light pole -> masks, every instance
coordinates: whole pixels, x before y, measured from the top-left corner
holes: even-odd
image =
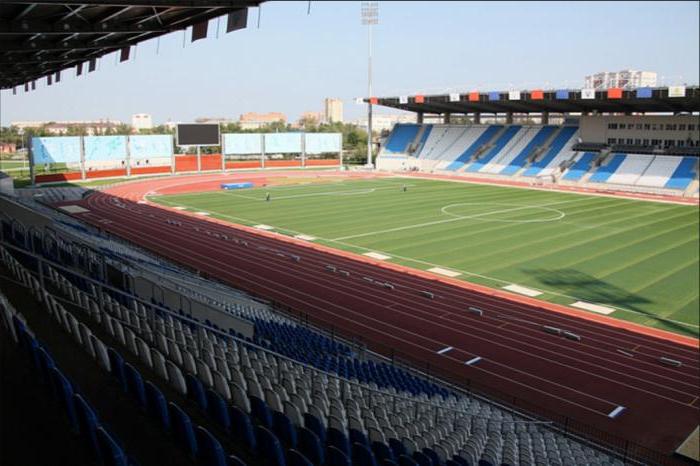
[[[367,151],[367,167],[370,168],[373,166],[372,161],[372,104],[371,102],[372,94],[372,25],[378,24],[378,2],[374,1],[363,1],[361,9],[362,24],[367,26],[368,32],[368,99],[368,119],[367,130],[368,134]]]

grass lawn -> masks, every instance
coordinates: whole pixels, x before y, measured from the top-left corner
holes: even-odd
[[[515,284],[540,292],[539,298],[567,305],[580,301],[602,305],[613,310],[611,316],[698,337],[698,260],[699,228],[697,207],[566,193],[429,180],[391,178],[379,180],[365,180],[291,185],[242,190],[151,197],[154,202],[208,212],[214,217],[246,225],[266,224],[283,234],[315,236],[318,243],[359,253],[377,252],[391,257],[390,261],[425,270],[440,267],[460,274],[457,278],[497,288]],[[271,193],[271,202],[265,202],[266,192]]]

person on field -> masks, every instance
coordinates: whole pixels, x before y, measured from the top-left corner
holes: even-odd
[[[266,194],[266,202],[269,202],[270,200],[270,194],[268,191]]]
[[[402,186],[402,191],[405,192],[407,191],[407,187],[404,183]]]

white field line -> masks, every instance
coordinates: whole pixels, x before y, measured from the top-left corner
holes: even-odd
[[[275,200],[280,200],[311,197],[322,196],[345,195],[353,195],[370,194],[376,191],[381,190],[395,189],[395,187],[391,187],[387,186],[388,187],[362,188],[350,190],[328,191],[322,192],[280,196],[275,196],[270,199]],[[265,201],[265,198],[261,198],[234,193],[225,192],[220,194],[227,194],[232,196],[244,198],[257,201]],[[408,186],[416,186],[414,185],[405,185]]]
[[[334,238],[330,241],[338,241],[387,233],[406,230],[428,226],[464,220],[478,219],[490,215],[512,212],[527,209],[547,207],[553,205],[567,204],[569,203],[580,202],[587,199],[576,199],[574,200],[564,201],[540,205],[532,205],[522,206],[486,212],[469,216],[454,217],[449,219],[432,221],[419,224],[408,225],[394,228],[359,234]]]
[[[367,248],[353,244],[335,240],[319,237],[315,238],[319,240],[337,244],[351,248],[372,252],[376,252],[392,256],[394,258],[431,267],[447,267],[442,265],[429,262],[414,258],[398,255],[390,252]],[[452,270],[457,271],[469,276],[476,277],[502,284],[511,284],[513,282],[452,267],[448,267]],[[253,225],[258,224],[258,221],[248,219],[240,217],[228,215],[216,212],[210,212],[214,216],[231,219],[237,222],[242,222]],[[693,324],[670,319],[660,316],[656,316],[651,319],[658,321],[665,321],[695,329],[700,328],[700,325]],[[581,301],[581,298],[554,291],[530,287],[534,290],[540,291],[544,293],[569,299],[575,301]],[[606,304],[618,311],[649,317],[648,313],[633,310]],[[286,228],[274,226],[275,229],[281,232],[287,232],[296,235],[304,235],[304,233]],[[159,203],[171,205],[175,205],[179,203],[167,201],[162,198]]]

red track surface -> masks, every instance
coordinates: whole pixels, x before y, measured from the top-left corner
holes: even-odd
[[[81,202],[91,212],[75,216],[177,262],[196,268],[219,280],[267,298],[309,315],[309,320],[348,335],[360,336],[370,347],[387,355],[392,351],[415,362],[429,363],[431,371],[455,382],[489,389],[518,399],[517,404],[526,409],[557,414],[669,455],[697,425],[699,412],[698,389],[700,378],[697,340],[527,298],[519,298],[456,280],[436,279],[429,274],[395,265],[381,264],[359,256],[244,227],[152,205],[135,203],[149,192],[184,192],[214,189],[224,180],[244,179],[264,182],[266,174],[185,177],[129,183],[94,195]],[[543,324],[569,330],[583,337],[578,343],[543,332]],[[661,355],[682,361],[680,369],[661,365],[657,360]],[[324,269],[328,263],[351,273],[347,277]],[[368,281],[364,277],[393,283],[396,289],[388,289]],[[468,306],[477,306],[485,311],[482,317],[467,313]],[[618,405],[626,408],[615,420],[607,417]],[[420,296],[419,290],[431,290],[435,295],[434,301]],[[183,226],[169,225],[166,219],[178,219]],[[483,358],[473,366],[464,363],[476,357]],[[229,240],[213,237],[213,233],[228,235]],[[441,355],[436,352],[450,346],[455,348]],[[292,261],[291,254],[301,257],[300,262]],[[288,176],[309,176],[300,172]]]

